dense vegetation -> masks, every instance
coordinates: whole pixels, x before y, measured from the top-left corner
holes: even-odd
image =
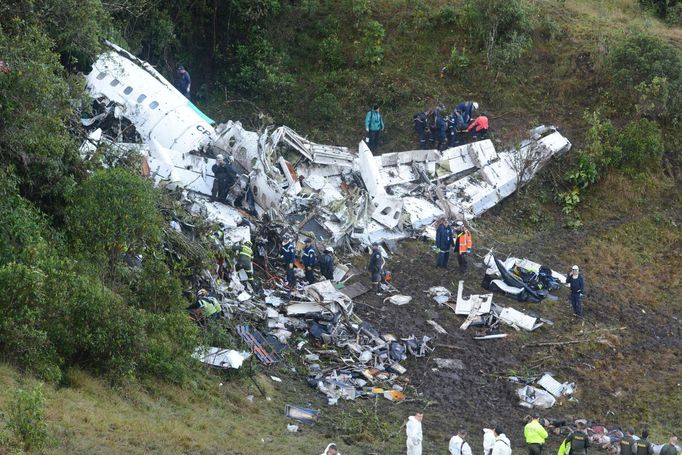
[[[114,382],[150,376],[181,384],[188,376],[198,332],[184,314],[188,269],[202,264],[177,263],[163,248],[173,241],[159,208],[168,201],[137,173],[135,160],[125,167],[104,169],[79,159],[80,114],[89,107],[79,72],[86,72],[106,38],[123,45],[172,78],[178,62],[190,69],[199,105],[218,119],[239,118],[254,128],[270,121],[289,124],[316,139],[352,145],[361,137],[359,122],[368,104],[381,102],[389,124],[385,147],[405,148],[411,144],[411,114],[434,103],[476,99],[502,118],[492,125],[498,140],[514,142],[529,125],[547,121],[558,122],[578,146],[575,154],[559,165],[552,189],[570,227],[581,226],[580,205],[595,184],[611,175],[639,182],[679,167],[680,123],[682,119],[682,51],[672,43],[645,31],[615,30],[582,40],[577,47],[566,38],[565,22],[554,20],[551,12],[565,1],[500,0],[482,1],[258,0],[196,1],[126,0],[10,0],[0,3],[0,58],[6,65],[0,76],[0,297],[4,314],[0,322],[0,353],[16,365],[52,383],[64,382],[71,366],[85,369]],[[640,1],[644,19],[660,15],[672,26],[682,21],[682,7],[675,2]],[[140,269],[125,265],[123,254],[140,254],[145,258]]]

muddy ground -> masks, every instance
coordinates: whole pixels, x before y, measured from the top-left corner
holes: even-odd
[[[406,378],[414,388],[410,395],[413,401],[401,404],[404,418],[416,411],[424,411],[425,453],[444,452],[454,431],[461,425],[469,430],[474,451],[482,450],[481,429],[495,421],[504,427],[515,449],[523,449],[523,417],[530,411],[520,406],[514,392],[518,386],[506,380],[511,375],[524,376],[552,372],[559,381],[577,382],[576,401],[559,400],[555,407],[542,413],[544,417],[562,419],[586,418],[611,426],[650,427],[661,441],[666,431],[678,431],[682,416],[678,403],[682,404],[680,310],[679,287],[679,237],[667,238],[674,246],[662,246],[649,260],[669,265],[655,268],[657,276],[629,263],[629,255],[619,256],[593,242],[613,242],[612,236],[623,228],[638,223],[638,215],[631,213],[616,214],[577,231],[569,231],[556,226],[550,229],[532,229],[513,222],[513,204],[485,216],[474,228],[474,256],[467,273],[461,274],[453,256],[447,273],[436,267],[430,242],[415,240],[401,242],[399,250],[386,262],[400,293],[414,297],[408,305],[396,306],[371,292],[356,298],[356,313],[383,332],[400,337],[428,335],[437,349],[424,358],[411,357],[403,364],[407,369]],[[574,262],[582,265],[588,284],[588,294],[585,303],[585,320],[575,319],[570,308],[567,289],[556,290],[557,300],[547,299],[539,304],[521,303],[496,294],[493,301],[554,321],[530,334],[503,327],[502,331],[510,335],[504,339],[480,341],[472,339],[478,329],[459,330],[464,317],[455,315],[450,308],[439,305],[424,293],[431,286],[444,286],[456,295],[458,279],[465,280],[465,294],[486,292],[480,284],[485,271],[481,258],[492,245],[507,253],[533,259],[564,273]],[[434,358],[455,359],[462,362],[463,369],[437,369]],[[378,411],[396,414],[396,405],[382,401]],[[438,334],[427,320],[437,321],[449,334]],[[668,214],[679,221],[681,215],[678,206]],[[557,448],[562,439],[556,435],[548,444]],[[359,267],[364,267],[364,257],[352,261]],[[375,453],[391,453],[394,449],[375,449]],[[402,431],[391,436],[404,441]],[[395,447],[394,442],[386,441],[387,447]],[[368,445],[364,453],[374,452]]]

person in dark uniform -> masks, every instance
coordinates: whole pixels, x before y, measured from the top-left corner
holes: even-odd
[[[294,289],[296,285],[295,264],[296,254],[295,241],[289,236],[284,237],[284,242],[282,246],[282,256],[285,263],[286,271],[286,279],[289,289]]]
[[[585,288],[584,277],[580,274],[578,265],[574,265],[571,271],[567,276],[566,283],[570,285],[571,294],[570,297],[570,301],[575,315],[582,318],[583,314],[582,298],[584,293]]]
[[[427,125],[428,127],[427,112],[419,112],[413,116],[415,131],[417,135],[419,144],[419,148],[423,150],[427,148]]]
[[[571,444],[570,451],[568,455],[587,455],[587,450],[590,446],[589,438],[585,431],[586,425],[582,422],[578,422],[576,425],[576,430],[572,433],[566,438],[566,442]]]
[[[449,224],[448,220],[444,217],[439,225],[436,232],[436,246],[438,250],[437,257],[437,266],[440,267],[447,268],[450,250],[454,246],[453,233],[452,229]]]
[[[381,289],[381,285],[383,272],[383,268],[385,264],[385,261],[380,251],[378,242],[373,242],[372,247],[372,251],[369,262],[368,267],[371,277],[372,283],[376,285],[376,295],[382,295]]]
[[[314,246],[312,244],[312,239],[309,238],[305,240],[305,247],[302,254],[301,258],[304,266],[305,272],[305,277],[309,284],[313,284],[315,281],[314,268],[318,262],[317,253]]]
[[[329,280],[332,280],[335,267],[333,255],[334,255],[333,247],[326,247],[320,260],[320,272],[322,276]]]
[[[625,435],[619,443],[620,451],[620,455],[634,455],[634,445],[635,441],[633,437],[635,429],[631,428],[628,428]]]
[[[183,65],[179,65],[177,69],[178,79],[177,88],[187,99],[191,100],[191,92],[190,94],[191,86],[191,79],[190,75],[186,70]]]
[[[633,448],[634,455],[653,455],[654,453],[653,446],[648,440],[649,433],[648,430],[642,430],[642,437],[634,443]]]
[[[224,157],[221,153],[216,156],[216,162],[212,167],[212,171],[214,175],[214,180],[212,188],[212,198],[221,202],[225,202],[230,189],[234,184],[237,178],[237,174],[233,167],[225,161]]]
[[[436,108],[434,112],[434,121],[436,137],[436,148],[440,151],[444,150],[446,146],[447,142],[447,124],[442,115],[440,108]]]

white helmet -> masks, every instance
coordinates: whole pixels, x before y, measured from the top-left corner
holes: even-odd
[[[216,156],[216,160],[224,160],[224,156],[221,154],[219,154]]]
[[[327,247],[326,246],[325,251],[333,254],[334,253],[334,249],[331,247]]]
[[[480,105],[476,102],[473,102],[473,106],[474,110],[478,110],[479,106]]]

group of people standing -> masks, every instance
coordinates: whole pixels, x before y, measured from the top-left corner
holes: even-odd
[[[312,239],[308,238],[305,241],[305,246],[300,256],[304,271],[305,279],[310,285],[316,282],[315,268],[319,267],[319,272],[321,276],[328,280],[332,280],[335,267],[333,247],[328,246],[324,247],[322,255],[318,257],[318,250],[313,244]],[[296,261],[298,254],[296,248],[296,242],[293,236],[287,234],[283,237],[283,241],[281,251],[281,255],[285,263],[286,271],[286,283],[289,289],[295,289],[297,280],[296,273],[297,266]]]
[[[420,112],[414,115],[413,119],[420,149],[435,149],[442,150],[464,144],[468,139],[477,140],[487,138],[489,126],[489,120],[486,114],[475,115],[479,108],[479,103],[472,101],[465,101],[456,105],[452,112],[448,115],[445,106],[441,104],[437,107]],[[366,136],[365,141],[372,152],[377,152],[381,133],[385,130],[385,124],[379,104],[374,104],[366,114],[364,124]]]
[[[436,231],[437,267],[447,268],[449,260],[450,250],[452,249],[457,256],[460,271],[464,273],[467,269],[467,256],[471,254],[472,248],[472,238],[471,234],[462,221],[455,222],[455,229],[454,232],[447,218],[443,218],[439,221]]]
[[[420,149],[434,149],[442,150],[460,145],[466,142],[468,138],[475,140],[487,138],[489,125],[489,120],[484,112],[474,118],[474,114],[479,108],[479,103],[472,101],[465,101],[458,104],[450,114],[446,114],[446,109],[444,105],[415,114],[413,118],[415,131],[417,135]]]
[[[545,451],[545,441],[549,437],[548,428],[553,429],[552,422],[541,418],[537,412],[525,419],[524,437],[529,455],[542,455]],[[591,447],[590,439],[585,421],[579,420],[565,435],[557,455],[587,455],[587,449]],[[642,431],[641,437],[636,436],[634,428],[628,428],[622,439],[618,441],[619,455],[654,455],[654,446],[648,439],[649,434],[647,430]],[[483,455],[512,455],[510,439],[506,436],[502,427],[498,425],[491,425],[492,428],[483,428]],[[422,429],[423,413],[417,413],[409,417],[406,426],[406,437],[407,455],[422,455]],[[472,455],[472,450],[468,440],[467,430],[461,427],[450,440],[448,446],[448,454],[453,455]],[[660,446],[660,455],[679,455],[677,435],[672,434],[668,443]]]

